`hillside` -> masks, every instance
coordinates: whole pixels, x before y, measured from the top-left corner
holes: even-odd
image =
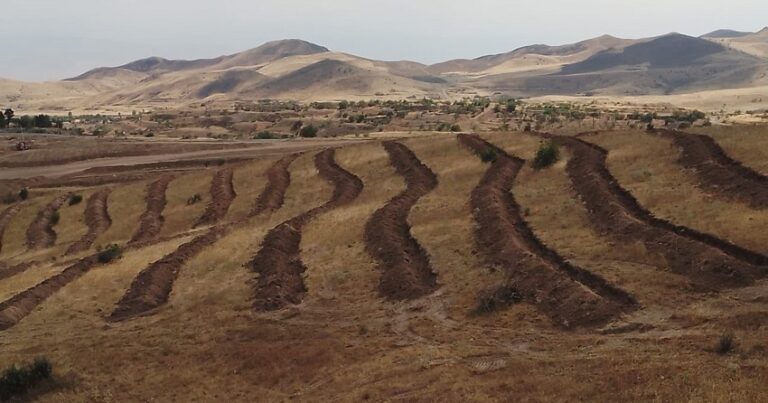
[[[459,59],[431,65],[408,61],[377,61],[335,51],[301,40],[274,41],[240,53],[199,60],[171,60],[158,57],[146,58],[115,67],[100,67],[73,78],[57,82],[39,83],[24,83],[5,80],[0,87],[0,99],[18,109],[55,111],[72,109],[131,108],[138,106],[170,106],[229,100],[271,98],[305,101],[351,99],[426,97],[453,98],[474,94],[487,95],[500,93],[518,97],[553,95],[599,94],[604,95],[644,95],[677,94],[763,86],[768,84],[768,28],[753,34],[724,30],[716,31],[698,38],[677,34],[641,39],[622,39],[607,35],[571,44],[557,46],[535,45],[519,48],[510,52],[469,59]]]

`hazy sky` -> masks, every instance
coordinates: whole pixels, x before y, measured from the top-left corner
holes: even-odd
[[[301,38],[336,50],[376,59],[391,60],[406,59],[429,63],[455,58],[469,58],[512,50],[521,46],[538,43],[555,45],[574,42],[607,33],[624,38],[649,37],[674,31],[696,36],[720,28],[755,31],[768,24],[768,0],[703,1],[699,0],[585,0],[577,1],[555,0],[332,0],[1,0],[0,5],[0,77],[37,81],[71,77],[96,66],[112,66],[149,56],[187,59],[219,56],[255,47],[266,41],[289,38]]]

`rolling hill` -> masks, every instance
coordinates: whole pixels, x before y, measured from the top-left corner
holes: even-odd
[[[64,81],[41,83],[28,83],[6,80],[0,81],[0,101],[22,110],[56,110],[189,104],[205,102],[271,98],[305,101],[323,100],[420,97],[449,98],[475,94],[506,94],[518,97],[549,95],[659,95],[754,87],[768,84],[768,28],[754,34],[721,29],[697,38],[675,33],[646,39],[622,39],[607,35],[571,44],[557,46],[539,45],[526,46],[509,52],[472,59],[460,59],[429,65],[408,61],[378,61],[330,50],[322,46],[296,39],[270,42],[244,52],[207,59],[189,60],[171,60],[158,57],[146,58],[115,67],[99,67]]]

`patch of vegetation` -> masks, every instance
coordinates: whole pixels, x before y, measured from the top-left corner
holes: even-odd
[[[29,195],[29,191],[28,188],[25,187],[20,190],[18,196],[20,200],[27,200]]]
[[[0,400],[5,401],[15,398],[25,393],[42,381],[50,378],[52,374],[52,366],[50,362],[47,358],[42,357],[37,359],[31,364],[20,367],[14,365],[4,371],[2,377],[0,377]]]
[[[551,166],[559,160],[559,149],[557,145],[550,141],[548,141],[541,144],[539,148],[533,161],[533,169],[542,169]]]
[[[187,205],[192,205],[202,201],[202,196],[198,193],[194,194],[194,195],[187,199]]]
[[[51,225],[55,225],[59,223],[60,219],[60,214],[58,211],[54,211],[51,215],[50,219],[50,223]]]
[[[492,313],[522,301],[522,296],[515,287],[509,285],[486,291],[480,295],[477,306],[473,312],[476,315],[484,315]]]
[[[68,201],[69,206],[77,205],[77,204],[81,203],[83,199],[82,195],[78,194],[72,194],[69,199],[69,203]]]
[[[492,148],[489,147],[479,152],[479,155],[482,161],[486,163],[491,163],[496,161],[498,156],[496,150]]]
[[[116,244],[111,244],[103,248],[99,248],[98,253],[98,259],[100,263],[108,263],[120,258],[123,252],[122,248]]]
[[[729,353],[733,351],[735,347],[735,343],[733,335],[729,334],[726,334],[721,336],[715,348],[715,352],[720,355],[724,355]]]
[[[300,137],[307,138],[312,138],[317,137],[317,136],[319,129],[312,125],[308,125],[301,128],[299,132]]]
[[[269,131],[261,131],[254,136],[254,139],[276,139],[280,138],[279,136]]]

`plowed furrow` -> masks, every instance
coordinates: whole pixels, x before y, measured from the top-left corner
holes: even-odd
[[[173,176],[167,175],[148,185],[146,200],[146,211],[141,215],[139,228],[133,236],[130,242],[131,244],[152,241],[160,232],[164,222],[164,218],[162,213],[166,205],[166,193],[169,183],[173,180]]]
[[[266,211],[273,211],[277,210],[282,206],[286,190],[290,184],[290,172],[287,170],[292,162],[302,154],[296,153],[287,156],[279,160],[269,168],[266,174],[268,183],[264,190],[258,197],[250,213],[251,217],[256,216]]]
[[[36,218],[30,225],[27,230],[27,245],[29,249],[36,249],[54,246],[57,235],[53,228],[52,218],[55,214],[69,198],[70,194],[65,194],[57,197],[39,212]]]
[[[419,199],[433,190],[439,184],[436,175],[426,166],[403,144],[392,141],[384,142],[384,146],[390,157],[391,163],[399,174],[405,178],[407,185],[406,189],[392,199],[383,207],[375,212],[366,225],[365,233],[366,251],[377,260],[381,276],[379,286],[380,293],[386,298],[394,300],[415,299],[431,293],[437,288],[437,277],[432,268],[427,253],[411,234],[408,218],[411,209]]]
[[[12,218],[19,212],[21,208],[21,204],[14,204],[4,210],[0,215],[0,251],[2,251],[3,243],[3,237],[6,229]]]
[[[695,284],[704,289],[718,289],[748,285],[763,274],[763,268],[759,267],[768,264],[768,258],[758,253],[750,251],[708,234],[703,233],[659,219],[641,207],[631,194],[621,187],[606,167],[607,151],[597,146],[578,139],[566,137],[555,137],[556,141],[568,147],[573,154],[567,165],[567,170],[575,189],[585,204],[592,222],[600,231],[626,242],[642,241],[648,251],[664,257],[670,270],[688,277]]]
[[[0,271],[0,281],[14,276],[20,274],[24,272],[30,268],[35,265],[35,262],[25,262],[13,266],[7,267],[3,267]]]
[[[120,321],[147,314],[165,304],[168,299],[175,281],[182,266],[188,261],[199,254],[203,249],[211,245],[224,235],[226,230],[222,228],[215,227],[205,233],[182,245],[173,252],[156,261],[137,275],[127,292],[118,303],[116,308],[108,319],[112,321]]]
[[[673,139],[674,143],[681,149],[681,156],[679,162],[684,166],[694,171],[700,185],[709,192],[716,194],[723,198],[747,203],[754,208],[768,208],[768,178],[743,165],[739,162],[730,158],[718,144],[711,138],[707,136],[676,131],[661,131],[661,133]]]
[[[601,277],[569,263],[554,251],[546,247],[535,235],[522,217],[519,206],[511,192],[513,182],[524,164],[523,160],[511,156],[497,147],[475,136],[459,135],[460,141],[477,153],[490,149],[496,152],[497,157],[471,195],[471,204],[477,225],[475,236],[480,247],[484,251],[489,264],[503,268],[514,286],[524,299],[533,304],[560,326],[567,327],[588,326],[607,322],[624,312],[635,309],[638,305],[629,294],[613,286]]]
[[[231,204],[236,196],[232,182],[233,176],[233,168],[225,168],[217,172],[213,177],[210,190],[211,200],[204,213],[196,223],[195,227],[215,224],[224,218]]]
[[[85,211],[85,221],[88,228],[88,232],[83,237],[68,248],[66,254],[72,254],[87,250],[91,247],[98,236],[108,230],[112,223],[107,207],[108,199],[111,189],[104,189],[95,193],[89,197]]]
[[[97,255],[93,255],[82,259],[73,264],[60,273],[42,282],[35,286],[24,291],[5,301],[0,304],[0,330],[5,330],[15,325],[35,309],[39,305],[52,295],[62,288],[80,277],[99,263]]]
[[[322,178],[333,184],[335,190],[330,200],[324,204],[282,223],[271,230],[266,236],[259,251],[251,262],[251,267],[258,276],[255,285],[255,298],[253,304],[254,309],[258,311],[268,311],[277,310],[289,305],[301,303],[307,291],[302,275],[306,269],[300,257],[301,233],[304,226],[317,215],[349,203],[359,195],[363,188],[363,183],[358,177],[340,167],[334,160],[335,150],[329,149],[315,155],[315,164]]]

